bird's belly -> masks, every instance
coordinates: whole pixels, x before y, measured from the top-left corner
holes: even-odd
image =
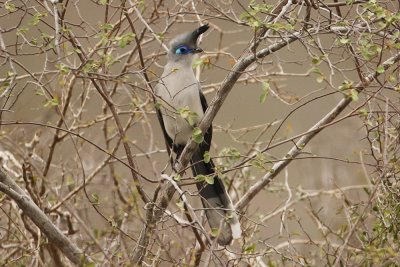
[[[193,120],[195,126],[203,118],[204,114],[199,97],[196,97],[199,93],[197,88],[189,88],[185,92],[181,92],[181,96],[170,99],[169,104],[177,110],[165,109],[163,116],[164,122],[167,133],[176,144],[181,144],[185,145],[190,138],[191,138],[194,126],[190,125],[187,118],[183,118],[179,113],[179,109],[187,107],[189,108],[191,112],[195,112],[197,114],[197,118]],[[189,92],[190,89],[194,91]]]
[[[180,144],[185,145],[192,135],[193,127],[189,125],[189,123],[184,119],[180,117],[173,118],[169,117],[165,119],[170,121],[166,124],[166,130],[168,134],[173,140],[174,144]]]

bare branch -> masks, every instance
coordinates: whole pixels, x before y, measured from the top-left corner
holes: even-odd
[[[14,200],[25,214],[31,219],[40,230],[44,233],[51,243],[55,246],[60,249],[63,254],[72,262],[77,265],[90,261],[91,260],[57,228],[53,223],[35,203],[31,200],[29,196],[25,194],[21,188],[7,175],[2,168],[0,171],[0,190]]]

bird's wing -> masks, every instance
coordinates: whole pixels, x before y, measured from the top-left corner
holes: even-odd
[[[213,129],[211,124],[210,126],[207,130],[204,136],[204,142],[200,145],[204,151],[209,151],[211,144],[212,137],[212,133]],[[205,97],[200,88],[199,87],[199,92],[201,103],[203,110],[204,114],[205,113],[208,107],[207,101]]]
[[[172,148],[173,142],[172,138],[170,137],[166,131],[164,123],[163,118],[161,111],[161,109],[156,107],[157,118],[158,118],[160,124],[164,137],[168,150]],[[158,83],[154,88],[154,90],[156,93],[157,95],[158,88],[159,86],[163,86],[162,85]],[[155,104],[157,100],[156,98],[155,98],[154,99]],[[168,154],[170,154],[170,151],[168,151]]]

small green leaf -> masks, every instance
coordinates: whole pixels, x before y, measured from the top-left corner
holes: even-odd
[[[94,193],[90,196],[92,196],[92,201],[90,202],[94,205],[99,205],[99,197],[97,193]]]
[[[256,246],[257,245],[253,244],[252,245],[245,247],[244,252],[247,253],[254,253],[256,248]]]
[[[131,43],[135,36],[133,33],[129,33],[122,35],[115,38],[116,42],[117,41],[120,48],[124,48]]]
[[[22,35],[29,31],[29,28],[27,27],[21,27],[17,29],[16,35]]]
[[[240,151],[236,148],[232,147],[227,147],[229,148],[224,148],[221,152],[222,155],[227,157],[228,161],[233,162],[235,162],[240,159],[241,155]]]
[[[35,95],[40,96],[44,96],[45,95],[42,90],[37,89],[36,91],[35,89]]]
[[[70,71],[69,67],[62,63],[57,63],[55,67],[59,70],[61,74],[66,74]]]
[[[47,12],[39,13],[41,12],[36,12],[33,16],[31,20],[27,23],[30,25],[35,26],[40,22],[42,18],[47,16]]]
[[[181,181],[181,175],[179,174],[177,174],[173,176],[173,179],[178,182]]]
[[[46,101],[46,104],[45,102],[44,107],[52,107],[57,106],[61,103],[59,103],[59,99],[57,98],[53,98],[53,99]]]
[[[7,11],[10,12],[15,12],[16,10],[16,8],[14,4],[9,2],[6,2],[4,6]]]
[[[377,73],[381,74],[385,72],[385,70],[384,66],[381,65],[380,67],[379,65],[376,71]]]
[[[101,25],[100,24],[100,29],[107,31],[110,30],[110,32],[113,28],[113,25],[108,23],[106,23]]]
[[[367,117],[368,113],[368,110],[365,108],[363,108],[359,110],[358,113],[360,116]]]
[[[176,202],[176,204],[180,209],[182,212],[184,209],[184,202],[180,200]]]
[[[177,110],[181,117],[185,119],[189,116],[190,110],[188,106],[184,106],[186,107],[180,108]]]
[[[316,64],[315,65],[319,63],[320,61],[321,60],[317,57],[313,57],[312,60],[312,64]]]
[[[190,126],[194,126],[195,125],[197,121],[198,115],[196,112],[191,112],[189,115],[188,119],[187,119]]]
[[[197,121],[198,117],[198,115],[197,113],[190,110],[188,106],[183,107],[185,108],[181,108],[177,110],[179,114],[180,114],[182,118],[186,119],[190,126],[194,126]]]
[[[193,129],[192,136],[193,140],[198,144],[202,143],[204,139],[203,138],[202,132],[200,128],[196,127]]]
[[[205,163],[209,163],[211,159],[211,157],[209,151],[206,151],[203,156],[204,160]]]
[[[345,80],[342,84],[342,85],[339,86],[339,90],[343,91],[348,90],[352,88],[353,83],[354,82],[350,81]]]
[[[155,33],[155,34],[158,38],[159,40],[163,41],[165,39],[165,35],[162,33]]]
[[[217,228],[211,228],[211,233],[209,234],[213,237],[217,237],[219,234],[219,229]]]
[[[206,177],[205,175],[205,181],[209,184],[214,184],[214,176],[207,175]]]
[[[350,90],[350,95],[349,95],[353,102],[354,101],[358,101],[359,99],[357,90],[353,89]]]
[[[200,175],[195,176],[195,180],[198,182],[201,182],[206,180],[206,175],[198,174]]]

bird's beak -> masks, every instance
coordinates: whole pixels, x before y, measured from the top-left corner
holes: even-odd
[[[203,49],[202,49],[198,47],[194,49],[193,48],[192,53],[195,54],[203,52]]]

